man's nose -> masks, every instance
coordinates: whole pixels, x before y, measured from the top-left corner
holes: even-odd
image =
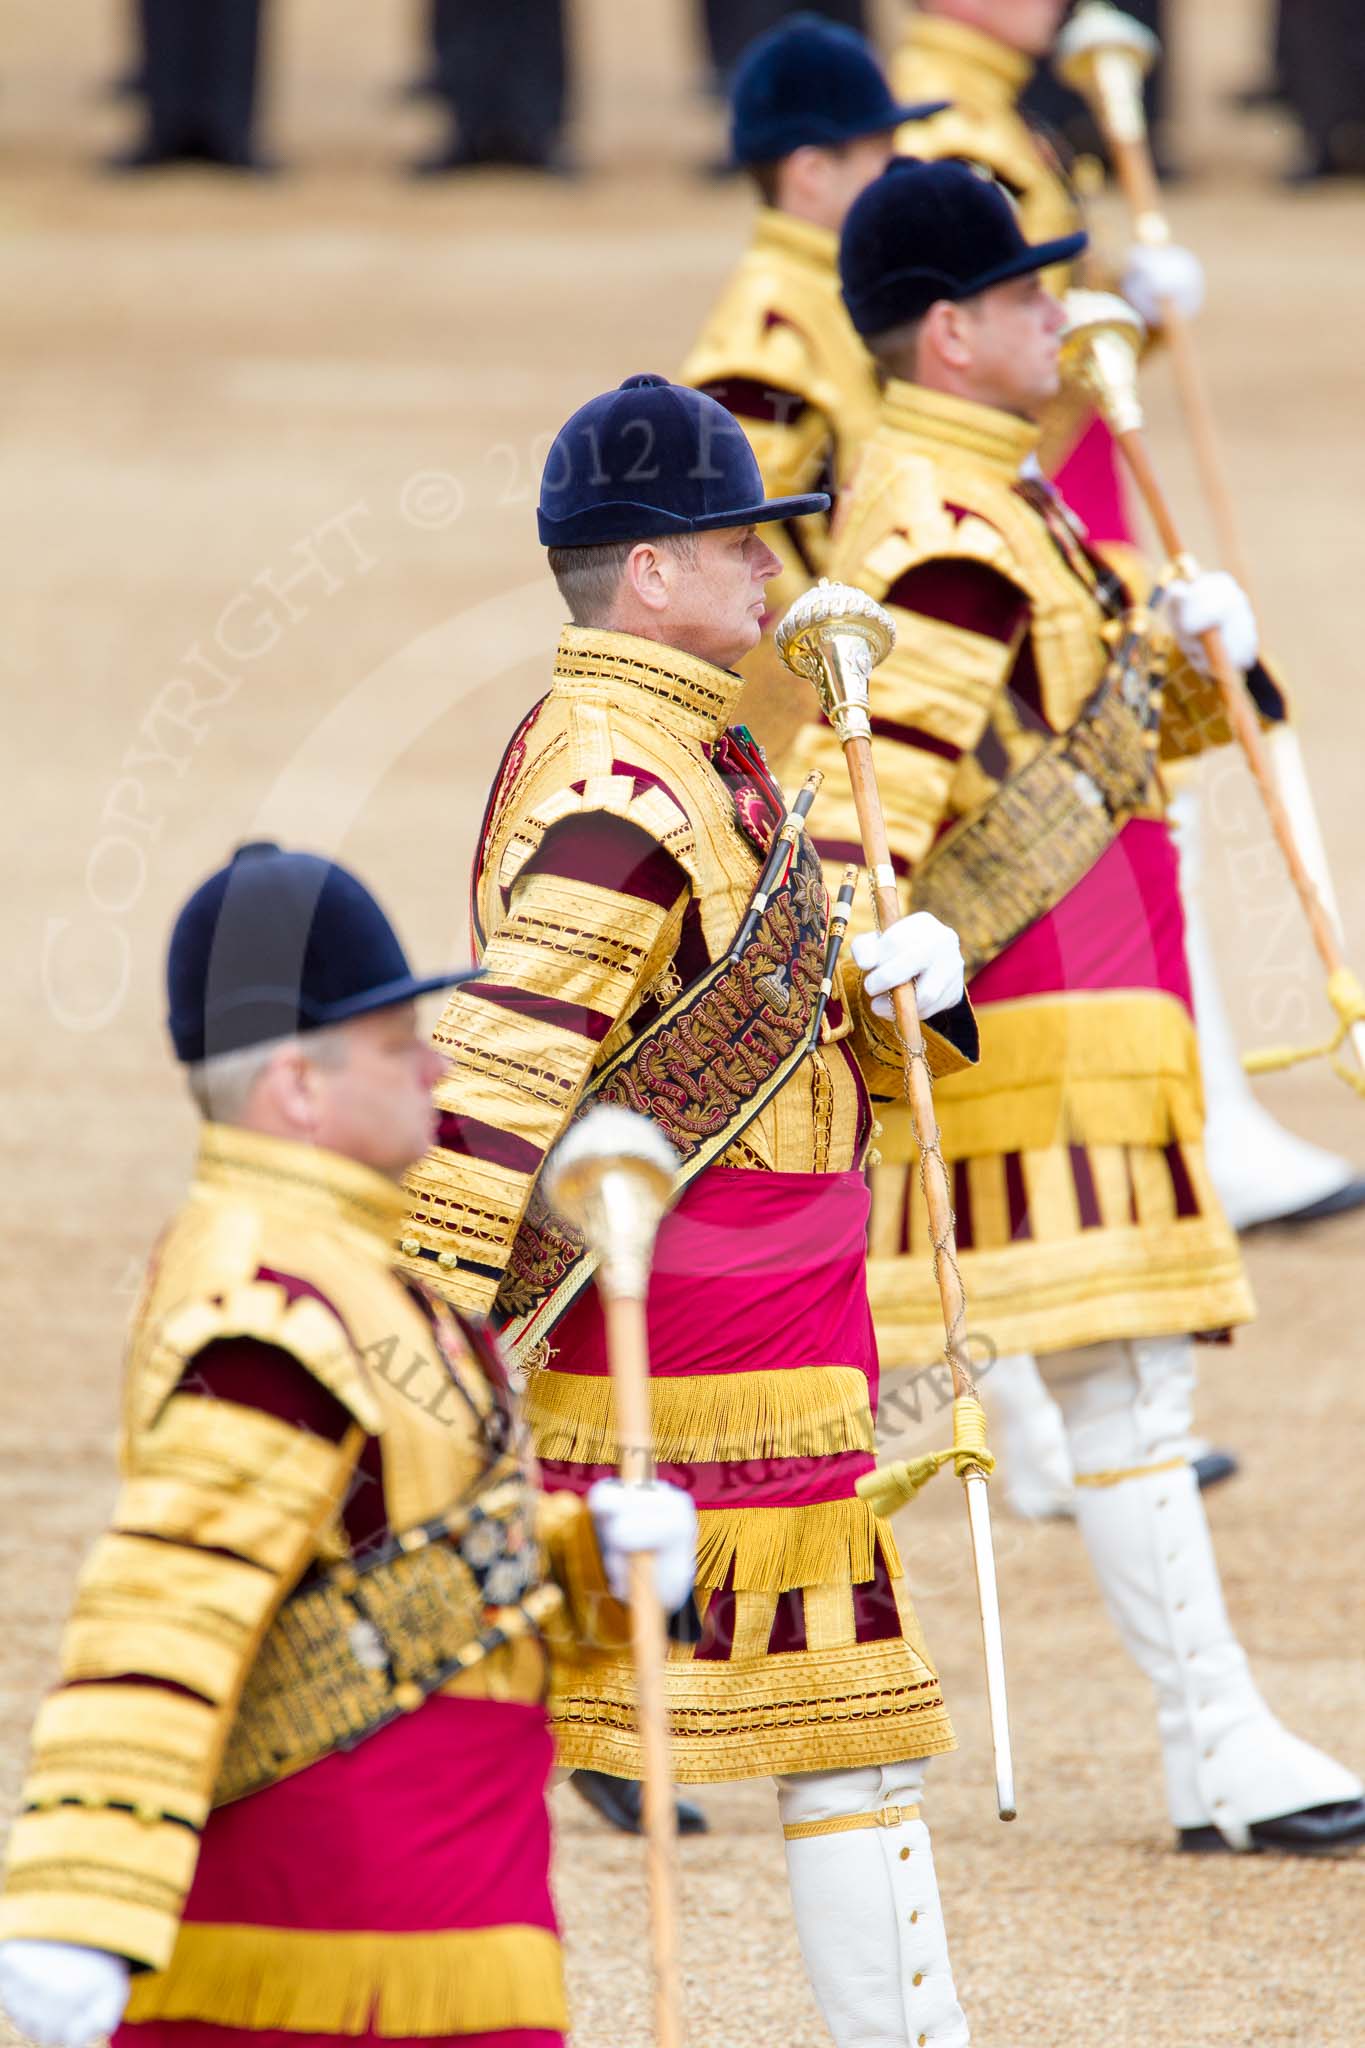
[[[761,558],[755,569],[755,575],[765,582],[779,574],[782,568],[782,561],[766,543],[761,543]]]

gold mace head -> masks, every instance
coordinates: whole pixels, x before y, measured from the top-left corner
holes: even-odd
[[[647,1117],[620,1107],[600,1104],[572,1126],[553,1151],[542,1173],[541,1188],[547,1203],[580,1233],[599,1261],[598,1285],[610,1299],[645,1299],[654,1243],[660,1223],[672,1197],[680,1159],[661,1131]]]
[[[891,650],[895,641],[895,624],[887,611],[860,589],[824,578],[791,605],[778,627],[775,636],[777,651],[788,668],[810,681],[842,745],[852,738],[870,738],[869,686],[871,672]]]
[[[1085,0],[1059,34],[1051,62],[1057,75],[1088,102],[1103,127],[1115,141],[1136,144],[1145,141],[1147,129],[1141,84],[1160,54],[1160,42],[1148,28],[1105,0]]]
[[[1086,394],[1116,435],[1142,430],[1144,415],[1138,389],[1137,361],[1145,336],[1144,322],[1130,305],[1116,294],[1072,289],[1064,298],[1067,321],[1061,337],[1061,372],[1065,384]]]

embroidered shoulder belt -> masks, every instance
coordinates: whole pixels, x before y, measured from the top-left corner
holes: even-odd
[[[1150,801],[1156,733],[1149,719],[1160,704],[1144,670],[1112,669],[1074,726],[1052,741],[1001,786],[979,813],[956,826],[936,845],[917,872],[912,887],[912,907],[932,912],[958,934],[969,978],[1063,899],[1116,839],[1124,824]]]
[[[487,1492],[476,1505],[410,1530],[364,1559],[336,1565],[285,1603],[266,1637],[246,1684],[214,1794],[215,1807],[244,1797],[338,1751],[351,1749],[476,1664],[504,1642],[532,1632],[556,1613],[563,1599],[557,1586],[541,1582],[542,1562],[531,1519],[532,1496],[518,1477]]]
[[[576,1118],[601,1102],[621,1105],[653,1119],[681,1157],[678,1192],[728,1149],[807,1057],[820,1024],[827,973],[828,903],[819,861],[804,833],[798,835],[785,876],[769,889],[761,885],[733,950],[687,988],[597,1073],[578,1105]],[[578,1235],[554,1217],[536,1189],[515,1243],[493,1314],[501,1334],[524,1360],[593,1277],[594,1262]]]

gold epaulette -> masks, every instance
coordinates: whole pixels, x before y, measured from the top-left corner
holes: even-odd
[[[314,1294],[300,1295],[291,1301],[283,1284],[248,1279],[213,1297],[187,1300],[158,1321],[152,1313],[136,1335],[128,1391],[128,1427],[132,1432],[148,1428],[200,1353],[217,1340],[252,1338],[287,1353],[307,1369],[372,1434],[382,1428],[382,1414],[357,1365],[353,1343],[340,1317]]]
[[[517,875],[552,823],[576,810],[615,811],[651,834],[688,875],[713,956],[727,947],[745,907],[758,859],[740,857],[733,804],[702,750],[724,730],[740,694],[741,679],[702,661],[625,634],[571,626],[564,629],[557,656],[554,686],[525,736],[524,755],[504,783],[489,839],[479,855],[478,890],[480,923],[491,934],[506,917],[506,875]],[[638,796],[632,792],[635,779],[647,786]]]

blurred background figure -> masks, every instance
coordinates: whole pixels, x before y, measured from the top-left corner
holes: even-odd
[[[1305,185],[1336,177],[1365,177],[1365,0],[1279,0],[1276,47],[1280,86],[1303,127],[1303,150],[1299,161],[1287,174],[1287,183]]]
[[[573,169],[562,144],[569,89],[569,60],[563,0],[502,0],[495,8],[483,0],[432,0],[431,27],[433,58],[431,81],[450,105],[454,126],[449,143],[412,167],[420,175],[438,175],[487,166],[511,167],[563,174]]]
[[[1024,111],[1060,136],[1070,153],[1106,160],[1105,147],[1092,114],[1081,97],[1064,85],[1045,64],[1036,72],[1021,101]],[[1161,158],[1162,175],[1169,177],[1172,169],[1163,134],[1163,121],[1168,109],[1167,64],[1164,55],[1147,78],[1145,92],[1148,125]],[[1163,0],[1118,0],[1123,12],[1155,32],[1165,48],[1167,10]]]
[[[779,24],[785,18],[799,12],[814,13],[866,35],[868,29],[866,0],[814,0],[814,4],[802,6],[799,0],[702,0],[703,26],[716,92],[727,92],[730,75],[742,54],[753,41]]]
[[[134,19],[142,50],[126,78],[130,89],[142,91],[146,107],[146,127],[141,141],[109,161],[111,170],[139,170],[186,162],[206,163],[237,170],[259,171],[270,167],[257,152],[255,136],[261,30],[261,0],[139,0]]]

